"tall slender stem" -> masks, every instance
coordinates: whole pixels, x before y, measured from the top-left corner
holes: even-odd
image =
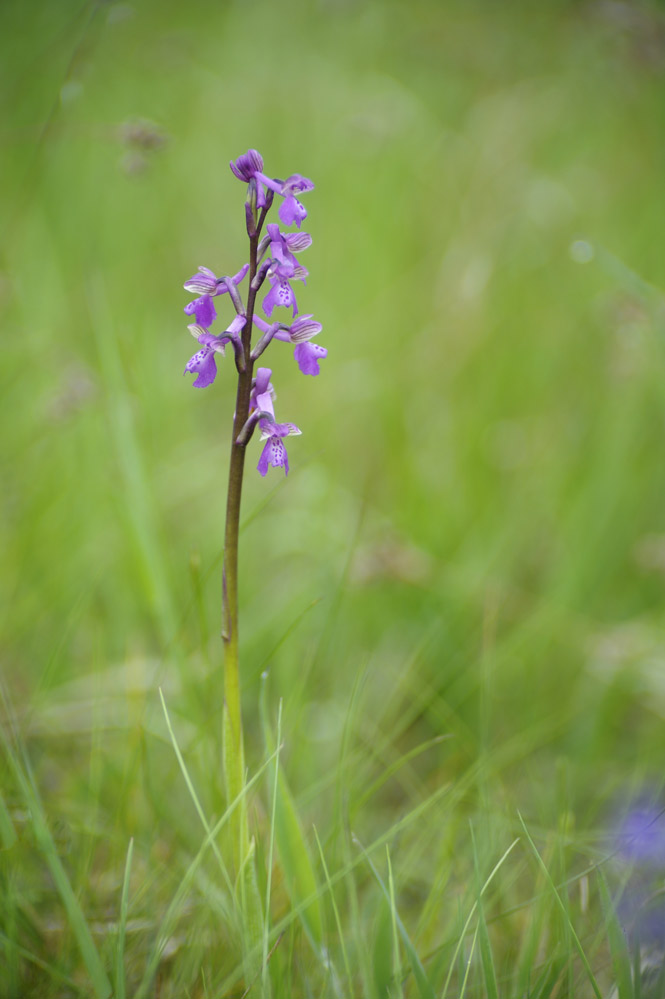
[[[224,767],[227,796],[229,803],[243,792],[245,774],[239,665],[238,592],[238,548],[240,513],[246,446],[237,440],[249,414],[253,367],[251,348],[253,317],[257,292],[252,286],[257,267],[257,251],[260,234],[266,212],[265,208],[261,213],[255,235],[250,237],[250,254],[249,287],[246,312],[246,322],[242,335],[245,368],[239,375],[231,446],[224,546],[222,609],[224,656]],[[243,802],[232,815],[231,827],[234,850],[234,858],[237,871],[246,858],[249,841],[245,808]]]

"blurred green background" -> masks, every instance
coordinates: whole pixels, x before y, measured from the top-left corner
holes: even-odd
[[[467,819],[480,816],[494,864],[513,838],[518,808],[544,837],[565,830],[560,872],[582,869],[599,846],[610,812],[635,789],[662,784],[665,699],[663,663],[665,538],[663,230],[665,19],[661,5],[615,2],[494,3],[484,0],[91,3],[4,0],[0,8],[2,180],[2,567],[4,723],[26,752],[75,887],[92,919],[103,920],[116,903],[129,836],[135,836],[139,883],[132,903],[146,923],[128,945],[138,966],[179,863],[200,845],[201,834],[168,738],[158,695],[160,685],[208,812],[220,815],[220,563],[235,369],[227,358],[214,387],[199,393],[181,373],[194,347],[186,327],[184,282],[200,265],[231,274],[246,260],[242,187],[226,165],[249,147],[260,149],[270,175],[305,174],[317,187],[305,198],[313,246],[302,259],[311,274],[298,302],[325,326],[319,341],[330,350],[317,379],[304,378],[280,343],[266,356],[278,394],[278,415],[304,430],[289,446],[291,475],[257,475],[258,442],[250,446],[241,548],[242,655],[250,769],[265,757],[257,710],[261,673],[268,669],[268,712],[283,698],[284,763],[310,847],[312,822],[335,855],[346,831],[370,841],[444,783],[456,789],[453,804],[430,811],[394,861],[406,921],[427,952],[449,941],[473,864]],[[3,871],[14,913],[2,933],[77,982],[75,949],[57,919],[58,903],[24,823],[19,790],[6,770],[7,811],[20,834]],[[518,905],[495,941],[501,973],[525,973],[520,873],[531,868],[523,854],[496,912]],[[163,995],[204,995],[196,967],[213,958],[202,934],[164,975]],[[24,954],[7,971],[6,995],[70,995]],[[405,753],[442,734],[447,737],[405,764]],[[359,907],[373,913],[371,883],[362,883]]]

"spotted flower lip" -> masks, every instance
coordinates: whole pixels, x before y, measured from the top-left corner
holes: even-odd
[[[287,308],[292,308],[292,316],[296,316],[298,312],[297,300],[290,281],[299,280],[305,283],[309,272],[299,264],[293,268],[293,272],[287,277],[281,275],[272,266],[268,272],[268,278],[271,286],[270,290],[263,300],[262,307],[267,316],[271,316],[275,306],[281,306]]]
[[[267,316],[271,316],[275,306],[287,308],[292,308],[293,317],[297,315],[298,311],[297,300],[288,278],[281,278],[276,274],[269,274],[270,290],[263,300],[262,305],[263,309]]]
[[[301,430],[294,424],[288,423],[279,424],[266,420],[260,420],[261,439],[265,444],[258,463],[257,469],[262,476],[266,475],[269,467],[284,467],[285,473],[288,476],[289,465],[287,452],[282,439],[288,436],[301,434]]]
[[[294,351],[294,357],[300,369],[303,374],[315,376],[320,374],[319,362],[327,356],[328,350],[320,345],[308,342],[302,342],[297,345]]]
[[[199,272],[186,281],[184,285],[185,290],[196,293],[200,296],[186,305],[183,311],[188,315],[195,315],[196,323],[206,328],[210,327],[217,317],[217,313],[213,301],[213,297],[227,293],[228,289],[225,279],[217,277],[209,268],[199,266]],[[249,270],[249,264],[245,264],[230,280],[235,287],[241,283]]]

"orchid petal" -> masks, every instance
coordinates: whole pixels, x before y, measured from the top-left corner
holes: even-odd
[[[304,193],[314,189],[314,184],[310,179],[298,174],[293,174],[283,183],[281,192],[284,196],[296,193]]]
[[[271,316],[274,306],[292,307],[294,317],[298,311],[295,295],[287,279],[280,279],[275,275],[270,278],[271,285],[271,289],[263,300],[263,308],[266,315]]]
[[[288,226],[294,224],[299,228],[302,223],[307,216],[307,212],[303,205],[293,195],[289,195],[280,206],[279,211],[279,217],[283,224]]]
[[[320,373],[319,362],[326,357],[328,353],[327,349],[311,342],[304,342],[299,344],[295,347],[294,356],[302,374],[315,376]]]
[[[189,315],[195,314],[196,322],[203,327],[210,327],[217,317],[217,315],[212,298],[206,294],[189,303],[184,308],[184,312]]]
[[[302,431],[294,424],[290,423],[279,424],[270,422],[266,420],[261,420],[260,425],[262,431],[260,441],[265,440],[272,436],[276,436],[281,438],[289,436],[301,435]]]
[[[194,373],[198,372],[198,376],[193,383],[193,387],[202,388],[206,387],[214,382],[217,372],[215,357],[215,352],[212,348],[204,346],[201,350],[191,357],[186,366],[184,374],[187,372]]]
[[[290,326],[290,340],[294,343],[301,343],[309,340],[322,331],[322,324],[313,320],[312,314],[307,314],[297,318]]]

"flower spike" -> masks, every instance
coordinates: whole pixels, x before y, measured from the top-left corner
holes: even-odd
[[[264,171],[264,160],[258,150],[251,148],[228,164],[235,177],[247,185],[245,204],[246,224],[251,250],[252,270],[247,263],[233,277],[221,277],[207,267],[201,267],[183,286],[196,297],[185,306],[185,313],[194,319],[189,329],[200,347],[187,363],[185,371],[195,375],[193,386],[202,388],[213,384],[217,374],[217,355],[224,355],[226,345],[232,344],[239,378],[251,378],[251,383],[237,398],[246,400],[235,414],[233,448],[247,448],[257,425],[261,428],[263,448],[257,469],[264,476],[269,467],[282,467],[288,473],[288,459],[283,439],[301,432],[295,424],[277,422],[270,368],[254,366],[274,340],[291,344],[300,372],[314,377],[320,373],[320,361],[327,357],[327,349],[312,341],[323,329],[310,313],[300,316],[293,282],[306,283],[309,271],[299,263],[298,255],[312,245],[312,236],[300,228],[308,213],[299,198],[314,189],[313,181],[296,172],[283,179],[272,177]],[[209,330],[217,318],[216,299],[227,294],[237,314],[223,333],[215,335]],[[267,222],[263,236],[263,227],[276,195],[280,198],[279,221]],[[256,296],[264,282],[270,285],[262,300],[264,319],[256,310]],[[291,310],[291,321],[271,321],[276,307]],[[247,304],[242,300],[238,287],[248,273],[250,282]],[[285,226],[297,226],[297,231],[286,231]]]

